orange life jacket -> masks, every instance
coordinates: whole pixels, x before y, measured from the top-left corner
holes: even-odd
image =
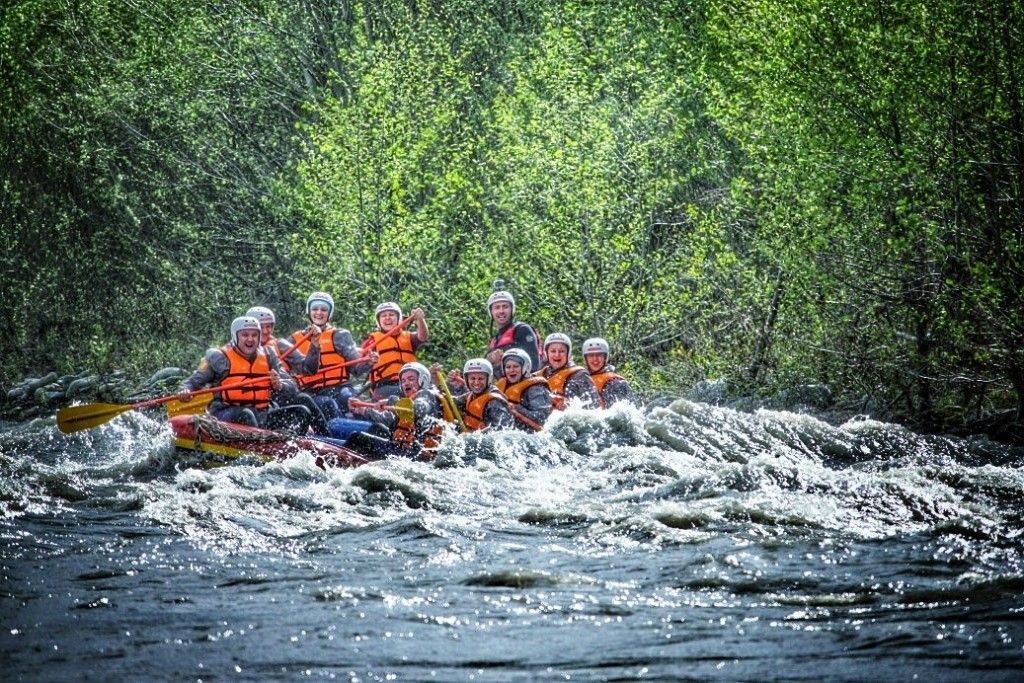
[[[389,335],[380,331],[372,332],[362,346],[365,348],[371,343],[375,344],[373,348],[379,355],[379,361],[371,368],[368,378],[371,383],[375,385],[383,381],[393,379],[397,380],[401,367],[408,362],[413,362],[417,360],[414,350],[412,333],[402,329],[397,335]]]
[[[334,340],[335,327],[329,326],[320,333],[320,370],[313,374],[296,376],[302,389],[316,389],[343,384],[348,381],[348,368],[341,365],[347,360],[335,349]],[[298,330],[292,334],[292,340],[302,354],[308,354],[311,343],[310,339],[304,339],[304,330]]]
[[[396,416],[397,423],[392,432],[392,439],[397,443],[409,448],[413,446],[415,439],[415,424],[413,419],[404,419]]]
[[[515,384],[510,386],[507,379],[503,377],[495,383],[497,388],[512,405],[520,405],[522,397],[526,390],[533,386],[540,385],[548,386],[548,381],[543,377],[532,375],[523,378]]]
[[[586,369],[581,366],[568,366],[568,365],[550,374],[547,374],[550,368],[545,368],[535,374],[534,376],[543,377],[547,380],[552,396],[552,408],[559,410],[564,410],[566,405],[565,390],[565,386],[570,377]]]
[[[270,406],[271,392],[269,377],[271,367],[267,353],[262,347],[257,349],[255,357],[250,361],[232,345],[227,345],[219,349],[224,353],[230,364],[228,374],[220,384],[231,385],[262,377],[268,377],[266,385],[259,384],[237,389],[222,389],[219,393],[221,402],[226,405],[250,407],[257,410],[264,410]]]
[[[469,398],[463,411],[462,416],[466,431],[470,432],[479,431],[487,426],[484,417],[486,407],[491,400],[504,400],[503,395],[493,388],[491,388],[477,396]]]
[[[627,381],[615,372],[604,369],[596,373],[591,373],[591,378],[594,383],[598,393],[600,408],[606,407],[603,392],[604,388],[608,382],[614,379],[621,379]]]

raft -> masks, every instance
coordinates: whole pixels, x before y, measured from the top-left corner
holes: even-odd
[[[222,460],[234,460],[247,455],[253,455],[267,462],[274,460],[285,460],[301,453],[313,453],[319,467],[354,467],[370,462],[367,458],[336,440],[323,437],[305,436],[294,436],[268,430],[231,423],[222,422],[207,415],[178,415],[169,419],[175,445],[179,448],[211,454]]]

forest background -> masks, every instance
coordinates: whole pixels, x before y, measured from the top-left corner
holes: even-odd
[[[281,333],[302,326],[304,297],[315,288],[334,292],[337,321],[361,337],[373,327],[373,306],[388,299],[426,309],[432,332],[429,358],[452,365],[481,352],[490,333],[484,303],[496,277],[516,294],[520,315],[542,331],[609,338],[620,369],[648,395],[678,391],[706,378],[725,379],[732,395],[764,396],[805,384],[827,384],[838,406],[937,429],[1024,411],[1024,143],[1022,5],[1014,0],[903,0],[839,3],[822,0],[569,1],[555,0],[13,0],[0,9],[0,234],[4,247],[0,310],[5,326],[0,384],[43,370],[147,373],[168,364],[192,368],[206,347],[225,343],[229,320],[257,303],[277,310]]]

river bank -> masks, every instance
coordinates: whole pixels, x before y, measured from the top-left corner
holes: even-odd
[[[886,409],[871,397],[837,397],[825,384],[805,384],[782,389],[765,396],[738,395],[725,379],[700,381],[688,388],[646,396],[642,390],[638,394],[649,404],[666,404],[678,397],[748,413],[764,410],[785,411],[810,414],[834,426],[859,418],[869,418],[898,423],[920,433],[961,437],[985,437],[1010,446],[1024,446],[1024,424],[1014,410],[978,412],[974,415],[930,421],[912,420]],[[94,402],[117,403],[133,403],[175,393],[190,371],[169,365],[147,376],[135,375],[120,369],[104,374],[84,372],[62,375],[52,371],[37,377],[27,377],[9,387],[0,387],[0,419],[14,423],[54,415],[58,409],[69,405]]]

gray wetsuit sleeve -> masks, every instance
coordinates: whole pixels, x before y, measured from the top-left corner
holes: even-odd
[[[521,414],[537,423],[543,424],[550,414],[552,407],[552,399],[550,391],[546,386],[540,384],[529,387],[523,394],[518,410]]]
[[[595,386],[590,376],[586,371],[574,373],[567,381],[565,385],[565,397],[567,401],[576,398],[580,399],[585,407],[595,407],[599,405],[598,394]]]
[[[353,338],[351,332],[345,329],[336,329],[333,336],[334,345],[336,350],[348,361],[354,360],[362,356],[362,351],[355,343]],[[358,374],[364,375],[370,372],[372,365],[368,359],[366,362],[358,363],[348,367],[349,375]]]
[[[230,364],[225,354],[219,349],[209,349],[200,363],[196,371],[183,382],[182,389],[186,391],[194,391],[207,386],[220,384],[229,372]]]
[[[624,379],[614,378],[607,383],[604,388],[603,395],[606,407],[610,406],[621,401],[637,402],[634,394],[628,382]]]
[[[514,420],[505,401],[499,399],[495,399],[488,402],[484,412],[484,422],[488,427],[498,429],[506,429],[514,427]]]

